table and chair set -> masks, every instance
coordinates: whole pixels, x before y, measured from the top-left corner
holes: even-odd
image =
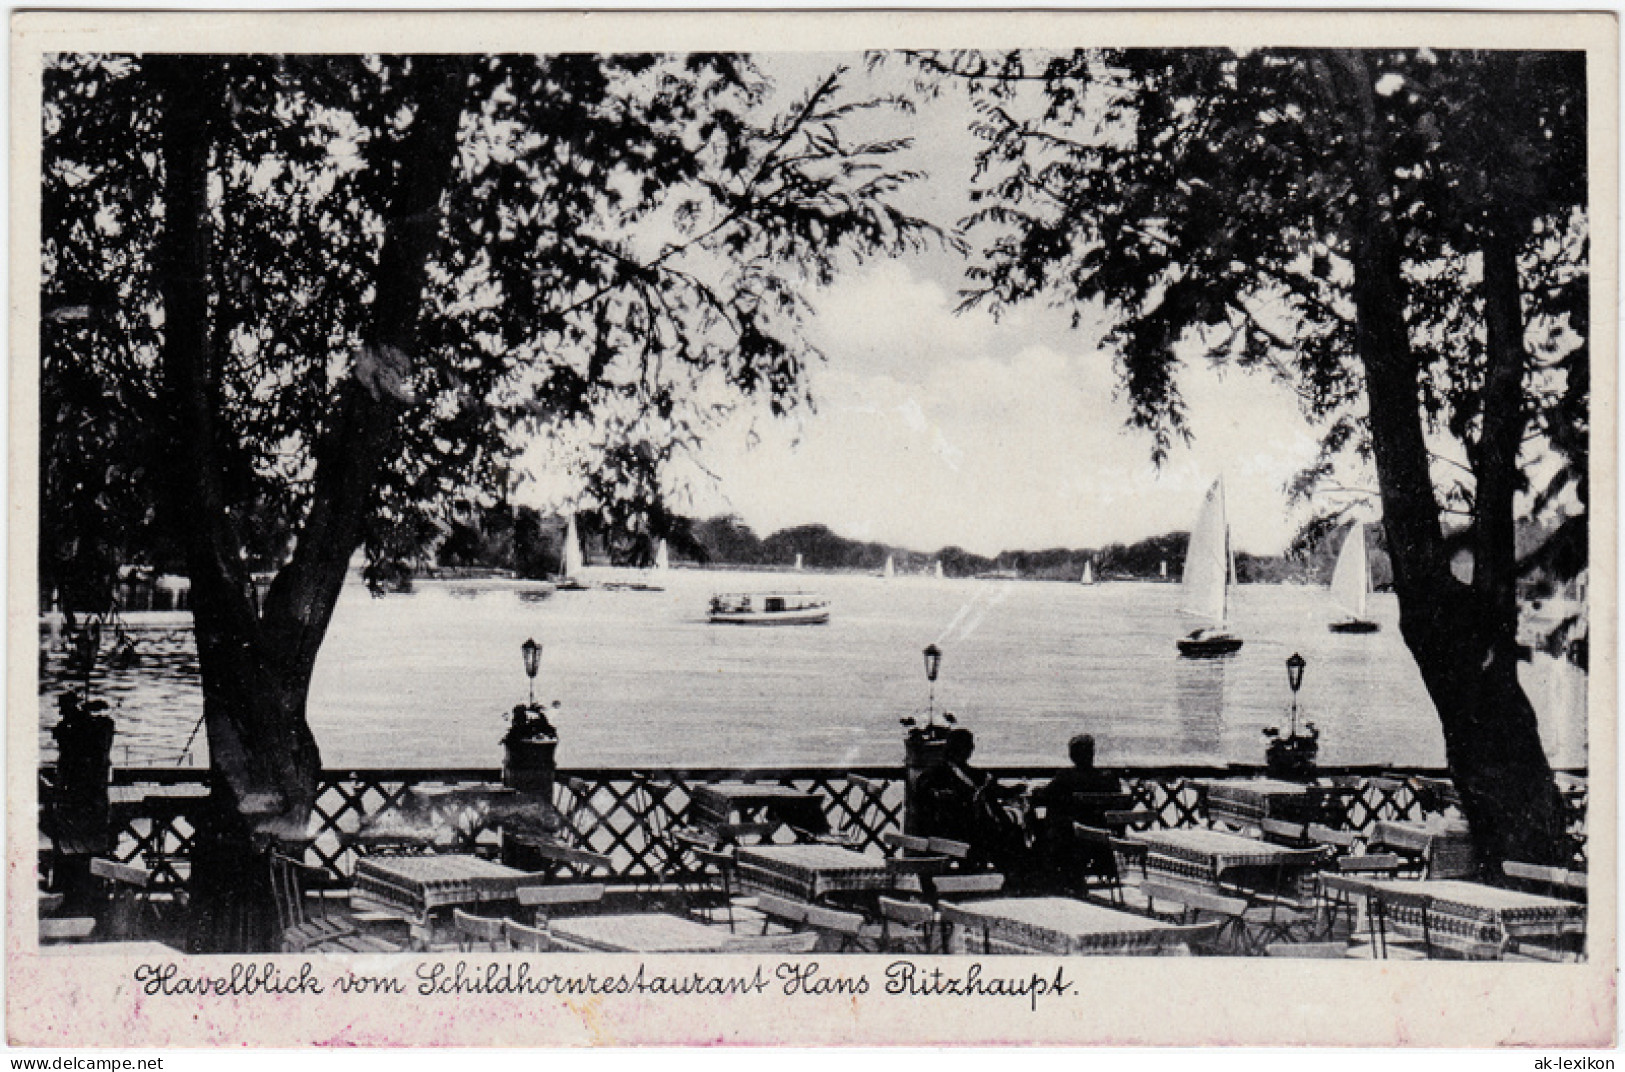
[[[1466,825],[1449,813],[1432,813],[1419,820],[1380,820],[1364,833],[1338,828],[1340,787],[1307,786],[1264,779],[1195,782],[1211,826],[1130,832],[1126,838],[1138,851],[1118,855],[1118,884],[1108,892],[1115,902],[1180,922],[1219,921],[1217,952],[1282,956],[1457,959],[1578,959],[1584,956],[1585,914],[1583,873],[1507,862],[1502,885],[1468,881],[1476,866]]]
[[[724,782],[692,787],[682,825],[665,832],[668,899],[620,901],[597,876],[610,862],[581,843],[550,802],[488,786],[454,793],[430,789],[355,833],[345,847],[356,854],[349,883],[305,863],[297,847],[272,857],[280,951],[369,953],[395,950],[654,953],[845,952],[1089,955],[1239,955],[1562,960],[1583,958],[1586,922],[1584,872],[1507,862],[1504,885],[1470,882],[1471,847],[1461,826],[1435,814],[1421,821],[1381,820],[1364,833],[1341,828],[1337,796],[1292,783],[1250,778],[1196,784],[1210,825],[1155,830],[1148,812],[1112,811],[1109,827],[1076,829],[1090,866],[1064,894],[1025,886],[1023,876],[973,869],[966,843],[887,832],[878,849],[831,827],[818,795],[775,784]],[[139,920],[152,881],[143,868],[103,863],[97,871]],[[479,810],[485,829],[464,827],[449,848],[442,831],[411,827],[431,812],[438,822]],[[105,935],[44,919],[61,941],[88,942]]]

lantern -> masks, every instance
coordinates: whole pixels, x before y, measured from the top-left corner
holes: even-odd
[[[530,682],[530,692],[529,697],[531,705],[534,705],[534,683],[539,671],[540,659],[542,652],[542,645],[532,638],[525,641],[522,646],[522,653],[525,672]]]
[[[1291,724],[1291,735],[1296,737],[1296,723],[1298,704],[1298,694],[1301,687],[1306,661],[1301,655],[1295,652],[1286,661],[1289,685],[1292,693]]]

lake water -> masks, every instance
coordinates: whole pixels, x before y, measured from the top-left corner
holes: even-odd
[[[519,646],[529,636],[545,645],[537,698],[559,701],[560,763],[566,766],[890,765],[901,762],[899,717],[923,714],[928,695],[920,651],[931,642],[944,651],[935,702],[978,733],[978,763],[1062,764],[1070,735],[1094,732],[1103,764],[1262,762],[1265,726],[1283,725],[1290,700],[1283,660],[1296,650],[1308,660],[1300,708],[1321,729],[1323,764],[1443,765],[1438,721],[1398,633],[1395,597],[1375,595],[1372,610],[1383,631],[1362,637],[1329,633],[1332,610],[1323,589],[1243,585],[1233,591],[1233,626],[1247,642],[1236,656],[1209,661],[1179,658],[1173,642],[1195,624],[1177,614],[1178,586],[1150,583],[1067,584],[850,575],[673,571],[661,592],[589,590],[529,601],[510,588],[427,582],[415,594],[373,599],[358,585],[345,589],[320,658],[310,696],[309,716],[328,766],[497,766],[507,710],[527,696]],[[202,710],[190,629],[142,629],[140,666],[124,671],[97,670],[96,691],[116,704],[119,761],[174,763]],[[1523,671],[1550,760],[1559,767],[1586,765],[1585,674],[1539,655]],[[828,625],[772,628],[709,625],[703,614],[713,591],[813,591],[831,602]],[[42,747],[66,666],[55,650],[42,656]],[[202,731],[191,746],[193,762],[203,763]]]

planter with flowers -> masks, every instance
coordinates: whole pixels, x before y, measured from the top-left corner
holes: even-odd
[[[541,794],[551,800],[556,773],[557,731],[548,716],[547,705],[535,701],[534,686],[543,646],[531,638],[522,647],[526,673],[530,680],[530,697],[527,703],[516,705],[512,710],[508,729],[502,739],[504,749],[503,780],[506,786],[515,790]],[[555,700],[551,707],[556,711],[561,705]]]
[[[923,724],[912,716],[899,719],[905,729],[905,787],[904,832],[912,835],[917,829],[916,785],[921,775],[944,762],[946,740],[957,719],[950,713],[944,711],[941,724],[937,723],[934,705],[934,686],[941,662],[941,651],[933,643],[923,650],[925,670],[929,686],[927,717]]]
[[[1298,731],[1298,692],[1301,687],[1306,661],[1295,652],[1286,662],[1292,698],[1289,731],[1284,737],[1276,727],[1265,728],[1262,733],[1270,740],[1266,750],[1266,770],[1269,776],[1283,781],[1310,782],[1316,779],[1317,769],[1319,731],[1313,722],[1304,722],[1304,733]]]

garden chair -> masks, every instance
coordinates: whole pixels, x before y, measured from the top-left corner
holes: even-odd
[[[1149,910],[1147,900],[1141,888],[1149,878],[1147,863],[1150,847],[1142,842],[1113,837],[1110,842],[1117,869],[1117,887],[1115,891],[1119,904],[1130,910],[1143,913]]]
[[[1104,825],[1113,833],[1120,836],[1130,830],[1143,830],[1156,825],[1158,818],[1156,814],[1150,811],[1130,808],[1122,810],[1111,810],[1104,813]]]
[[[536,953],[552,951],[555,947],[549,933],[542,928],[528,926],[513,920],[503,920],[504,939],[514,951]]]
[[[882,836],[882,843],[888,856],[931,855],[930,839],[906,834],[893,830],[888,830]]]
[[[1245,899],[1225,896],[1216,892],[1178,886],[1169,886],[1158,883],[1147,883],[1141,886],[1153,914],[1157,914],[1157,902],[1161,902],[1173,910],[1173,914],[1183,926],[1210,922],[1215,925],[1207,937],[1188,943],[1194,953],[1221,955],[1236,952],[1240,948],[1244,929],[1243,916],[1248,906]]]
[[[1073,823],[1074,838],[1069,848],[1072,855],[1071,865],[1076,875],[1077,890],[1086,897],[1103,892],[1107,900],[1116,906],[1123,903],[1114,843],[1116,839],[1111,830]]]
[[[92,936],[97,926],[97,920],[92,917],[55,917],[39,919],[39,941],[42,946],[66,944],[86,941]]]
[[[99,857],[90,860],[90,875],[100,881],[106,894],[106,906],[102,911],[98,926],[98,936],[111,941],[123,941],[149,937],[162,923],[157,907],[152,898],[152,875],[148,869]]]
[[[1293,848],[1304,848],[1316,845],[1307,835],[1307,824],[1296,822],[1266,818],[1261,818],[1258,823],[1261,838],[1266,842]]]
[[[1583,902],[1588,898],[1585,872],[1575,872],[1558,867],[1531,864],[1508,860],[1502,862],[1502,870],[1506,877],[1513,880],[1512,884],[1544,895]]]
[[[512,948],[506,936],[504,919],[474,915],[457,908],[453,912],[454,927],[458,937],[459,950],[466,952],[503,952]]]
[[[1396,877],[1404,862],[1397,854],[1387,853],[1367,853],[1337,857],[1329,861],[1330,868],[1341,874],[1350,875],[1361,875],[1385,878]]]
[[[1432,959],[1435,948],[1431,927],[1431,897],[1418,892],[1388,889],[1368,898],[1368,913],[1374,933],[1372,955],[1379,959]],[[1396,925],[1398,916],[1415,915],[1418,923],[1414,926],[1408,924]]]
[[[578,883],[519,887],[515,892],[516,899],[521,907],[532,909],[532,921],[538,927],[545,928],[551,915],[558,909],[567,907],[572,908],[602,901],[605,891],[604,883]]]
[[[941,949],[940,924],[931,905],[913,901],[907,901],[881,896],[877,901],[882,931],[880,941],[881,951],[891,953],[913,953],[928,954]]]
[[[827,948],[833,944],[832,952],[877,952],[883,935],[882,927],[867,922],[861,913],[840,910],[812,904],[807,910],[805,920],[808,926],[824,936],[825,940],[818,944]]]
[[[961,900],[992,896],[1003,890],[1006,876],[995,871],[974,874],[948,874],[925,878],[928,888],[927,892],[933,902],[946,898]]]
[[[808,910],[813,906],[806,903],[767,893],[762,893],[757,896],[757,909],[763,920],[763,934],[767,935],[769,926],[778,925],[789,931],[796,931],[799,925],[805,922]]]
[[[716,850],[697,848],[693,851],[700,864],[715,874],[718,900],[714,906],[707,906],[705,917],[707,922],[716,922],[715,913],[719,910],[725,912],[729,931],[735,933],[739,916],[744,914],[754,919],[758,914],[757,898],[737,893],[736,876],[737,862],[733,852],[721,849]]]
[[[400,945],[375,936],[361,933],[353,921],[329,916],[326,898],[319,899],[320,914],[312,918],[308,910],[309,901],[305,893],[306,877],[325,880],[329,874],[322,868],[308,865],[283,853],[272,851],[269,862],[277,927],[276,950],[290,953],[371,953],[400,952]]]
[[[819,932],[810,930],[776,935],[758,936],[741,936],[730,941],[725,950],[730,953],[753,954],[802,954],[812,952],[823,938]]]
[[[1318,823],[1309,823],[1305,831],[1306,837],[1311,843],[1332,849],[1341,854],[1352,853],[1361,836],[1358,832],[1335,829]]]
[[[1331,859],[1329,851],[1317,848],[1281,854],[1273,879],[1265,889],[1247,891],[1249,903],[1243,914],[1242,946],[1247,955],[1261,955],[1272,942],[1310,941],[1320,928],[1319,898],[1320,894],[1316,868]]]

